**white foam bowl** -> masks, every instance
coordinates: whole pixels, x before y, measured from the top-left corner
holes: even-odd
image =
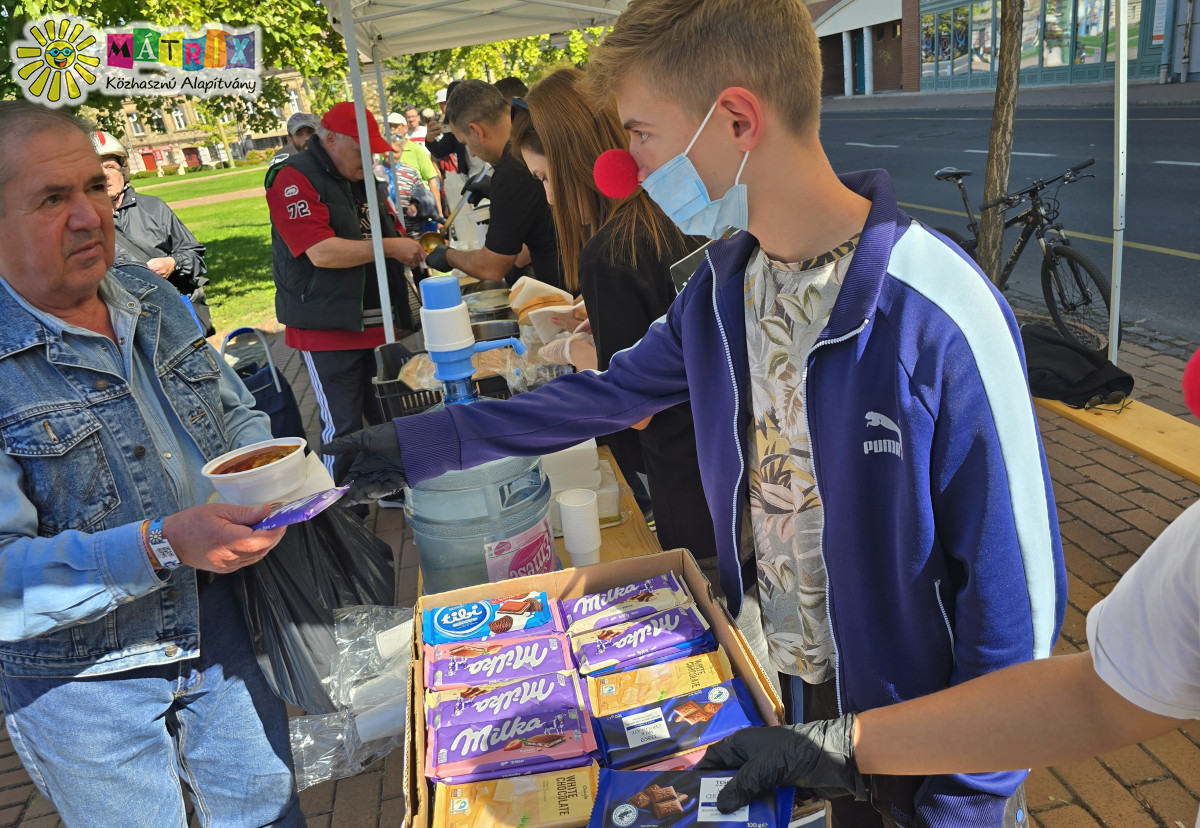
[[[202,474],[208,479],[224,502],[236,505],[256,505],[290,500],[288,496],[304,484],[306,477],[305,454],[306,440],[302,438],[277,438],[248,445],[222,455],[206,463],[202,469]],[[213,470],[231,460],[254,450],[271,446],[293,446],[300,447],[281,459],[259,468],[228,474],[214,474]]]

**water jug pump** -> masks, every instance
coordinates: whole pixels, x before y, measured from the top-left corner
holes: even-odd
[[[510,578],[549,572],[560,567],[549,522],[550,484],[538,457],[514,457],[497,460],[469,469],[450,472],[405,489],[405,514],[418,548],[424,590],[427,594]],[[455,276],[429,277],[420,283],[423,306],[421,313],[426,348],[444,389],[444,405],[467,404],[479,400],[473,381],[473,354],[510,345],[521,355],[526,347],[516,338],[477,343],[472,333],[468,309]]]
[[[470,403],[478,399],[478,393],[471,379],[475,370],[471,360],[474,354],[510,345],[519,354],[525,354],[526,348],[520,340],[512,337],[488,342],[476,342],[471,329],[468,307],[463,300],[458,280],[453,276],[428,277],[420,283],[423,306],[420,312],[426,349],[435,367],[435,377],[443,383],[443,400],[446,405]]]

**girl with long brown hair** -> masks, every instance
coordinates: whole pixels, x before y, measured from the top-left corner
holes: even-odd
[[[594,342],[597,367],[604,371],[614,353],[634,345],[655,321],[664,316],[676,293],[669,266],[696,248],[696,241],[684,236],[641,189],[626,199],[614,200],[600,193],[591,173],[598,155],[612,148],[627,149],[628,139],[613,104],[597,107],[582,94],[583,71],[564,67],[534,85],[525,99],[526,107],[515,105],[510,148],[545,186],[555,223],[566,289],[582,293]],[[654,415],[638,436],[659,539],[664,548],[686,547],[698,558],[716,556],[713,529],[701,484],[690,403],[685,402]],[[578,365],[581,349],[576,342],[571,351]]]

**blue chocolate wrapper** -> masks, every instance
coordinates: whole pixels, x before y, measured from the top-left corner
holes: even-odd
[[[693,826],[719,825],[723,828],[786,828],[792,809],[794,788],[777,788],[774,794],[755,801],[732,814],[721,814],[716,807],[716,796],[732,776],[734,772],[648,771],[624,771],[600,768],[596,800],[587,828],[689,828]]]
[[[564,626],[559,616],[558,609],[544,592],[530,592],[525,594],[478,601],[457,605],[424,610],[422,624],[424,643],[432,645],[532,636],[564,632]]]
[[[343,486],[326,490],[273,508],[266,518],[250,527],[254,530],[274,529],[308,520],[335,503],[351,487]]]
[[[607,766],[616,769],[633,768],[656,762],[664,757],[713,743],[745,727],[762,725],[763,721],[756,711],[743,680],[736,678],[723,683],[659,702],[597,718],[597,739]]]

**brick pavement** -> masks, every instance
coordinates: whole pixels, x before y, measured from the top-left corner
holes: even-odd
[[[1069,582],[1069,602],[1062,633],[1054,651],[1060,655],[1086,648],[1084,619],[1088,610],[1107,593],[1163,527],[1200,495],[1200,488],[1056,416],[1038,413],[1056,494]],[[1191,723],[1165,736],[1074,765],[1034,770],[1027,784],[1028,803],[1036,824],[1042,828],[1189,828],[1195,823],[1200,792],[1200,723]],[[315,786],[300,794],[310,828],[390,828],[402,824],[401,753],[397,752],[355,777]],[[1137,398],[1195,422],[1183,406],[1179,389],[1185,361],[1197,345],[1134,328],[1126,332],[1120,362],[1137,379]],[[0,827],[53,828],[62,824],[51,805],[38,794],[16,757],[6,732],[0,729]],[[405,533],[400,511],[382,510],[372,516],[376,531],[403,552],[397,580],[399,601],[410,603],[416,598],[416,559],[410,533]],[[319,430],[313,396],[301,361],[279,341],[274,351],[297,395],[311,441]]]

